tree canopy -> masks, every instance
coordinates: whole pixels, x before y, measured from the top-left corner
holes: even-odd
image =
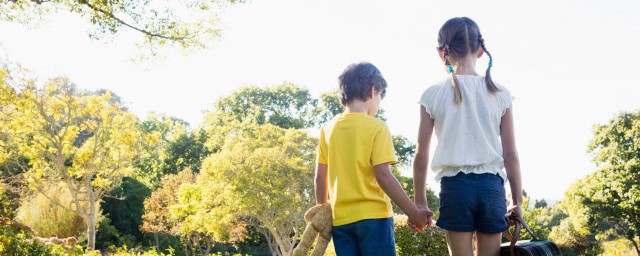
[[[171,46],[183,49],[205,47],[211,44],[220,34],[218,15],[226,6],[242,2],[242,0],[174,0],[170,1],[150,0],[124,0],[112,1],[90,0],[9,0],[0,2],[0,20],[12,21],[24,24],[33,24],[46,14],[64,12],[79,15],[94,27],[89,35],[93,38],[100,39],[107,39],[121,33],[124,28],[137,32],[141,37],[136,44],[148,55],[155,55],[161,47]]]

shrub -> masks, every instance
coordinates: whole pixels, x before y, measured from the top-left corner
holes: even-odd
[[[398,215],[394,217],[394,230],[398,255],[403,255],[412,256],[419,255],[448,256],[448,249],[444,232],[445,231],[438,227],[429,228],[422,232],[421,232],[414,237],[413,230],[408,225],[406,215]]]

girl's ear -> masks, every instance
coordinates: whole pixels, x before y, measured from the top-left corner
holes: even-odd
[[[445,61],[444,54],[444,49],[440,47],[437,47],[437,51],[440,57],[443,62]]]
[[[481,58],[483,56],[484,52],[485,51],[481,48],[483,47],[479,47],[479,49],[476,54],[478,58]]]

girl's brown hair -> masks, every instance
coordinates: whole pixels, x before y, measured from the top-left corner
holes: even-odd
[[[438,39],[438,48],[443,50],[446,65],[451,75],[453,88],[455,93],[455,103],[459,105],[462,101],[462,94],[457,79],[450,61],[450,57],[459,60],[477,52],[481,46],[483,50],[489,57],[489,64],[486,71],[485,80],[488,90],[493,93],[500,91],[491,78],[490,72],[492,65],[492,56],[486,47],[478,26],[473,20],[467,17],[455,17],[447,21],[440,29]]]

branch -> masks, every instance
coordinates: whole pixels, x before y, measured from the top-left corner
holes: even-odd
[[[79,2],[87,6],[93,10],[100,13],[104,14],[117,22],[128,27],[144,34],[151,37],[155,37],[177,41],[182,41],[188,39],[194,38],[195,36],[190,37],[186,36],[178,37],[171,36],[167,36],[157,33],[152,32],[144,29],[139,28],[133,25],[131,25],[123,20],[117,17],[112,13],[102,9],[90,3],[86,0],[80,0]]]
[[[40,187],[37,187],[36,190],[41,194],[51,201],[51,202],[68,211],[78,214],[84,215],[83,213],[78,211],[78,210],[75,211],[70,208],[63,205],[56,200],[47,195],[44,191],[42,191]]]

